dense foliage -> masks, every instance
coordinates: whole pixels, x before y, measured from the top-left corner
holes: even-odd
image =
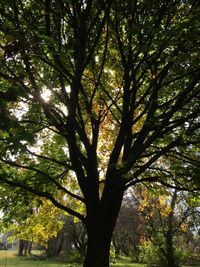
[[[157,1],[153,0],[103,1],[86,0],[68,1],[45,0],[39,1],[8,0],[0,3],[1,36],[0,57],[0,141],[1,145],[0,158],[0,184],[16,187],[50,200],[54,205],[75,216],[85,223],[88,235],[88,247],[84,266],[108,266],[111,237],[125,190],[139,183],[159,183],[173,188],[197,191],[199,187],[199,117],[200,113],[199,98],[200,65],[199,61],[200,33],[200,7],[198,1]]]

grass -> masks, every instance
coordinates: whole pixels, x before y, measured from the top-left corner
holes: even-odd
[[[44,260],[40,261],[38,260],[34,260],[29,257],[17,257],[16,255],[16,251],[6,251],[0,250],[0,267],[80,267],[83,265],[77,264],[73,264],[61,263],[56,261],[50,260]],[[111,264],[111,267],[145,267],[145,265],[144,264],[140,264],[130,263],[130,260],[127,258],[121,258],[115,263]],[[189,267],[193,267],[191,266],[186,266]]]
[[[121,258],[117,260],[115,264],[111,264],[111,267],[144,267],[147,265],[141,264],[131,263],[129,258]]]
[[[70,264],[62,263],[51,260],[34,260],[29,257],[20,257],[16,256],[16,251],[0,251],[0,267],[42,267],[78,267],[81,265],[72,264],[74,265]],[[35,254],[37,253],[32,252]]]
[[[61,263],[56,261],[50,260],[42,260],[42,261],[30,259],[29,257],[17,257],[16,255],[16,251],[0,251],[0,267],[48,267],[80,267],[83,265],[77,264],[73,264]],[[118,259],[116,263],[111,264],[111,267],[144,267],[145,265],[140,264],[136,264],[130,263],[129,259],[125,258],[121,258],[119,261]]]

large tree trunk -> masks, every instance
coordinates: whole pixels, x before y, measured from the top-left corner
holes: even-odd
[[[31,253],[33,242],[34,241],[29,241],[28,248],[28,253],[30,256]]]
[[[51,258],[53,258],[57,256],[58,256],[59,253],[62,247],[63,243],[63,236],[61,232],[59,232],[57,236],[58,237],[53,237],[49,239],[47,244],[48,244],[46,251],[46,255]]]
[[[72,250],[72,243],[73,235],[72,237],[73,231],[73,229],[71,224],[72,218],[70,217],[71,218],[67,218],[64,224],[62,231],[62,241],[58,250],[59,252],[59,257],[63,259],[63,260],[67,260]]]
[[[117,218],[121,205],[123,196],[123,192],[118,192],[113,193],[109,198],[105,197],[101,202],[98,210],[95,214],[95,216],[88,216],[86,225],[88,238],[88,242],[85,260],[83,267],[109,267],[109,256],[112,236],[116,222]]]
[[[20,239],[19,242],[18,252],[18,256],[23,256],[23,254],[26,242],[25,240]]]
[[[176,262],[174,253],[173,240],[173,227],[174,215],[174,211],[176,203],[177,195],[177,190],[175,190],[172,197],[171,204],[171,212],[169,213],[168,220],[168,230],[166,234],[166,251],[167,263],[167,267],[176,267],[179,265]]]
[[[178,265],[176,264],[174,252],[173,242],[173,238],[171,234],[170,233],[167,235],[166,242],[166,253],[167,263],[167,267],[177,267]]]
[[[85,259],[83,267],[108,267],[109,265],[109,255],[111,240],[112,231],[104,231],[100,228],[101,229],[90,231],[88,234],[88,245]]]

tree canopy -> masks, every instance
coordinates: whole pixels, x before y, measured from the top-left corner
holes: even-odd
[[[86,225],[88,233],[88,251],[85,266],[92,266],[92,248],[98,250],[94,244],[94,239],[99,240],[100,252],[99,266],[108,266],[108,254],[112,232],[125,190],[139,183],[156,182],[179,189],[199,190],[199,129],[200,65],[199,61],[200,33],[200,7],[198,1],[167,1],[143,0],[113,1],[109,0],[99,1],[88,0],[82,1],[43,0],[39,1],[8,0],[0,3],[1,36],[0,57],[0,128],[0,140],[1,144],[0,159],[0,182],[13,187],[20,187],[24,190],[48,199],[55,205],[82,220]],[[99,236],[94,238],[94,229],[101,229],[104,233],[99,230]],[[86,207],[77,210],[77,203]]]

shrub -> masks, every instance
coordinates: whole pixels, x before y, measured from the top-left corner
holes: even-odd
[[[162,248],[159,246],[149,241],[150,242],[146,242],[144,245],[140,246],[139,262],[148,264],[146,265],[150,267],[156,266],[154,267],[166,267],[167,265],[167,259],[163,254],[161,251],[161,249],[165,250],[165,248],[163,246]],[[175,252],[175,262],[178,267],[183,256],[183,254],[181,250],[175,249],[174,254]]]

